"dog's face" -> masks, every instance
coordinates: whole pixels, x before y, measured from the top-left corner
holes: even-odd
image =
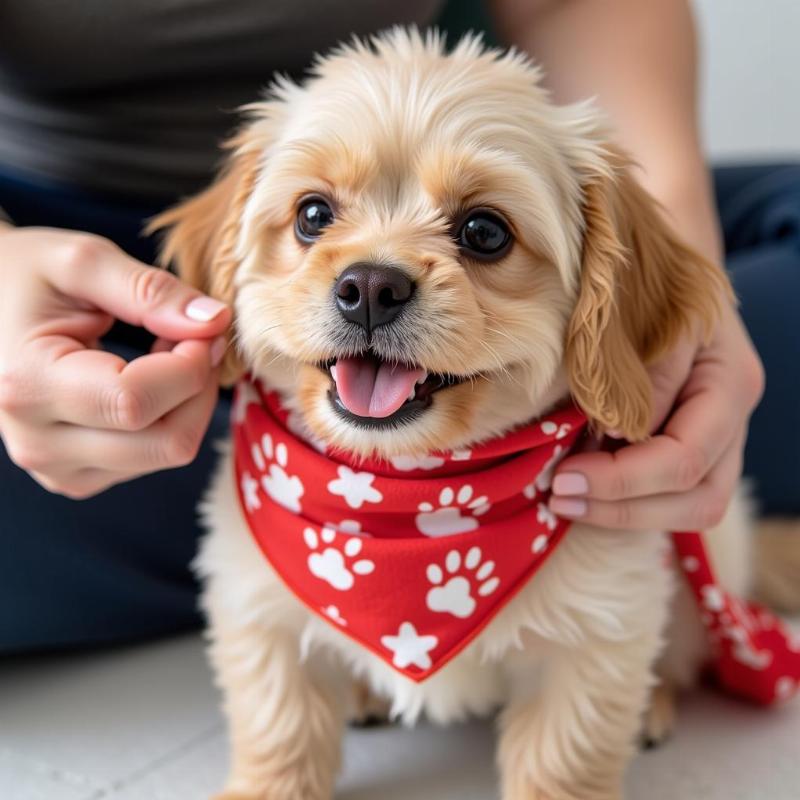
[[[531,419],[571,392],[597,425],[618,428],[635,439],[646,434],[650,399],[644,364],[671,342],[696,314],[711,320],[722,277],[671,237],[646,196],[625,173],[622,161],[606,148],[597,122],[588,108],[555,108],[538,85],[538,74],[522,57],[483,52],[473,40],[444,56],[438,43],[396,31],[370,48],[354,45],[320,62],[304,88],[282,83],[271,99],[250,108],[251,120],[233,141],[229,168],[209,190],[163,216],[157,223],[172,226],[165,252],[195,284],[235,305],[235,347],[227,366],[229,380],[246,368],[283,393],[314,436],[349,450],[376,455],[418,454],[464,446]]]

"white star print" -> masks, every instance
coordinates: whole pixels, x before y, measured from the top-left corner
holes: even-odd
[[[332,494],[342,496],[350,507],[358,510],[365,502],[374,503],[380,503],[383,499],[382,493],[371,485],[375,478],[373,474],[366,472],[356,472],[341,464],[337,470],[339,478],[328,482],[328,491]]]
[[[431,635],[419,635],[411,622],[406,621],[402,623],[396,636],[386,635],[381,638],[381,643],[394,654],[393,663],[396,668],[403,669],[411,665],[427,670],[431,667],[432,663],[429,652],[438,645],[438,637]]]

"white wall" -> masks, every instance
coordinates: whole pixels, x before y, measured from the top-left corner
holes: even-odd
[[[800,157],[800,0],[695,0],[703,53],[703,87],[702,104],[705,139],[712,159]]]

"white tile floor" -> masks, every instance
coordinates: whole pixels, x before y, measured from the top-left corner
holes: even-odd
[[[198,636],[99,654],[16,660],[0,665],[0,799],[8,800],[203,800],[221,785],[226,759],[223,727]],[[800,796],[800,702],[778,711],[761,711],[703,692],[684,701],[678,737],[657,752],[640,755],[628,779],[630,800],[798,800]],[[424,726],[412,732],[391,727],[349,732],[345,749],[345,770],[336,800],[491,800],[495,797],[490,724],[477,722],[443,731]]]

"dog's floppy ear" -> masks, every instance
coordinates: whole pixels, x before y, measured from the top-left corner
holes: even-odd
[[[613,172],[590,179],[584,187],[583,215],[585,227],[578,301],[569,324],[566,345],[566,362],[572,395],[597,430],[614,430],[633,442],[647,437],[652,416],[652,389],[646,366],[676,343],[681,333],[700,325],[709,336],[722,302],[727,302],[733,292],[723,271],[681,242],[668,226],[653,198],[635,181],[624,158],[614,155]]]
[[[210,296],[232,305],[234,297],[234,278],[237,266],[236,245],[245,204],[251,194],[256,180],[259,161],[258,151],[241,147],[247,132],[235,136],[225,146],[232,152],[217,178],[207,189],[152,219],[147,226],[147,234],[166,228],[159,259],[163,266],[172,264],[181,278]],[[244,370],[229,331],[229,340],[221,370],[221,384],[228,385],[236,381]]]

